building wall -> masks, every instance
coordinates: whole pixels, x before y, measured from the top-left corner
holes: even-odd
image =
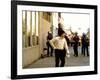
[[[52,17],[53,19],[53,23],[52,21],[53,25],[53,35],[54,37],[57,36],[58,32],[58,13],[53,13]]]
[[[38,45],[31,47],[27,48],[23,48],[22,52],[23,50],[22,56],[23,56],[22,60],[23,58],[22,62],[23,60],[22,64],[24,68],[25,67],[32,63],[33,62],[37,60],[42,56],[40,55],[44,53],[43,49],[46,48],[46,40],[47,32],[50,31],[51,23],[43,18],[43,13],[41,12],[39,12],[39,45]]]
[[[40,57],[39,50],[39,45],[36,46],[23,49],[23,54],[22,55],[23,59],[22,57],[23,61],[22,59],[23,62],[22,63],[23,67],[26,67],[27,66],[38,59]]]
[[[40,48],[40,54],[43,54],[44,53],[43,49],[47,47],[46,44],[46,39],[48,31],[50,31],[51,23],[44,19],[42,15],[43,15],[41,11],[39,14],[40,18],[39,20],[40,20],[39,24],[40,28],[39,30],[39,34]]]

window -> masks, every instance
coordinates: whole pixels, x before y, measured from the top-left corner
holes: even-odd
[[[35,16],[35,12],[32,12],[32,43],[33,47],[35,44],[35,40],[36,34],[35,35],[36,31],[35,33],[36,29],[35,19],[36,17]]]
[[[31,46],[30,42],[31,32],[30,30],[31,26],[30,24],[31,20],[30,21],[31,17],[30,18],[31,14],[30,16],[31,12],[29,11],[27,11],[27,46]]]
[[[31,47],[34,46],[38,45],[38,36],[39,38],[38,31],[38,21],[39,23],[38,18],[38,12],[26,11],[22,11],[22,35],[23,33],[22,38],[22,42],[23,48]]]
[[[38,39],[39,41],[38,36],[39,36],[38,31],[38,25],[39,27],[38,22],[38,17],[39,19],[38,14],[38,12],[36,12],[36,44],[37,46],[39,42]]]

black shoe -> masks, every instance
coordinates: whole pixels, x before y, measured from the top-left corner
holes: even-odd
[[[89,55],[86,56],[89,57]]]
[[[77,56],[75,54],[72,56]]]
[[[74,56],[77,57],[78,57],[78,55]]]

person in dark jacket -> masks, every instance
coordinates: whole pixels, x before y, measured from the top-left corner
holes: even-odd
[[[78,50],[79,38],[76,32],[74,38],[73,36],[74,43],[73,47],[74,51],[74,56],[77,57],[78,57]]]
[[[67,35],[65,35],[65,38],[68,45],[69,47],[70,41]]]
[[[86,56],[85,55],[85,50],[87,52],[87,56],[89,56],[88,48],[89,44],[89,40],[84,33],[81,39],[82,45],[82,55]]]
[[[50,45],[50,42],[49,42],[53,37],[52,33],[48,32],[48,35],[47,35],[47,43],[46,44],[47,44],[47,56],[53,56],[53,49],[52,46]],[[50,49],[52,49],[50,50]],[[50,52],[51,51],[51,52]]]

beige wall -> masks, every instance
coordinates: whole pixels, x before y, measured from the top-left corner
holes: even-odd
[[[22,60],[23,62],[22,63],[23,67],[27,66],[33,62],[37,60],[41,57],[41,54],[43,54],[43,49],[46,48],[46,40],[47,32],[51,30],[50,29],[51,24],[47,21],[44,19],[43,20],[42,13],[41,11],[39,14],[39,45],[37,46],[32,47],[23,49],[22,57],[23,55]]]
[[[40,13],[40,25],[39,23],[40,29],[39,28],[40,38],[40,53],[43,54],[43,48],[46,48],[46,40],[47,32],[50,31],[51,23],[42,18],[42,13]]]
[[[23,58],[22,59],[23,63],[22,61],[23,65],[22,63],[23,67],[25,67],[30,64],[36,60],[40,57],[39,50],[39,46],[33,46],[35,47],[31,47],[23,49],[23,53],[22,56]]]

